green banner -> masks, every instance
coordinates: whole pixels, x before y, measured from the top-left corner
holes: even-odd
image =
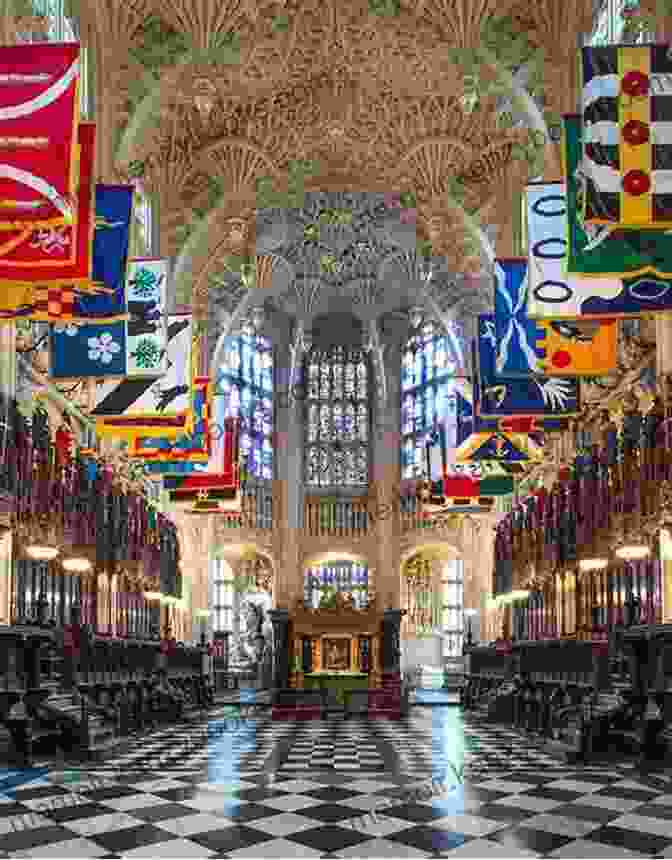
[[[582,156],[582,121],[579,115],[564,117],[564,134],[568,227],[568,244],[567,269],[568,273],[586,277],[615,277],[632,278],[644,274],[664,278],[672,276],[672,235],[659,229],[644,230],[603,227],[591,227],[589,236],[580,220],[584,202],[583,182],[580,168]]]

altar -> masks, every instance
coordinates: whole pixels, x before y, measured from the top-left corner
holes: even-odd
[[[311,608],[298,601],[289,617],[291,652],[289,686],[298,689],[332,689],[342,704],[348,690],[379,688],[382,684],[382,655],[383,615],[372,600],[365,608],[355,608],[347,596],[339,594],[335,606],[328,608]]]
[[[344,705],[353,690],[367,690],[369,686],[369,674],[364,672],[336,671],[321,671],[304,673],[304,689],[319,689],[330,693],[338,704]]]

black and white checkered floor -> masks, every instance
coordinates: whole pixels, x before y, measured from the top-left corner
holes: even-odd
[[[511,731],[463,718],[458,708],[417,709],[404,723],[351,721],[329,725],[274,723],[268,714],[236,725],[224,712],[210,714],[209,720],[159,731],[142,739],[142,750],[123,750],[104,764],[69,772],[46,767],[24,772],[0,772],[0,856],[23,857],[374,857],[672,857],[672,774],[641,775],[630,765],[571,768],[548,760],[539,747]],[[343,767],[354,743],[359,750],[357,770]],[[304,754],[313,762],[299,773],[289,772]],[[384,761],[385,770],[372,770],[373,761]]]

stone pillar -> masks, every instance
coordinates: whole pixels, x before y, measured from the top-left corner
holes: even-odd
[[[662,529],[660,537],[661,575],[662,617],[662,623],[670,623],[672,620],[672,536],[668,529]]]
[[[214,520],[212,516],[190,516],[183,513],[175,516],[180,541],[182,574],[185,582],[189,580],[189,586],[184,588],[189,597],[190,613],[185,620],[185,634],[193,641],[200,637],[201,623],[195,614],[200,610],[208,610],[210,606],[209,584],[212,555],[216,538]]]
[[[507,168],[502,178],[502,183],[494,203],[495,217],[497,226],[496,241],[496,253],[499,258],[510,258],[516,256],[517,251],[515,239],[514,222],[515,217],[514,206],[521,205],[520,193],[527,180],[527,162],[513,161]]]
[[[303,480],[303,412],[304,404],[301,386],[296,386],[294,398],[290,397],[290,370],[291,358],[289,350],[278,350],[276,354],[275,378],[276,388],[276,423],[275,440],[276,462],[276,479],[273,483],[273,498],[274,552],[277,563],[277,578],[274,590],[274,603],[276,607],[290,608],[298,598],[303,598],[302,571],[300,567],[300,550],[303,525],[304,489]],[[275,334],[278,343],[287,342],[292,333],[286,330]],[[298,378],[295,383],[300,382],[303,369],[297,368]]]
[[[387,386],[387,399],[385,405],[377,398],[374,403],[374,410],[371,482],[372,509],[375,513],[376,523],[369,523],[374,532],[377,551],[376,566],[377,575],[375,586],[379,606],[386,608],[399,608],[401,604],[401,588],[399,564],[400,550],[399,484],[400,480],[400,411],[399,407],[400,387],[400,344],[396,341],[389,345],[384,361]]]
[[[578,50],[584,35],[589,34],[592,24],[594,4],[591,0],[539,0],[527,7],[538,35],[543,41],[542,48],[544,52],[544,95],[546,107],[559,119],[565,114],[577,112],[581,82]],[[554,181],[563,179],[560,143],[550,143],[546,146],[544,181]]]
[[[273,626],[274,644],[274,656],[273,687],[277,689],[286,689],[289,685],[289,614],[286,608],[277,608],[269,611],[269,616]]]
[[[663,384],[666,377],[672,376],[672,314],[656,315],[655,322],[656,346],[656,367],[659,389],[664,396],[670,387]],[[662,532],[660,540],[661,556],[662,619],[665,624],[672,619],[672,542],[669,532]],[[672,404],[668,402],[665,407],[669,410]]]
[[[4,449],[8,442],[9,409],[16,394],[16,323],[0,323],[0,457],[4,456]],[[12,568],[12,536],[10,532],[0,533],[0,624],[10,624]],[[0,490],[0,526],[9,527],[15,504],[14,498]]]

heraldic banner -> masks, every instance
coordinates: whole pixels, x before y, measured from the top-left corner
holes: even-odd
[[[76,137],[79,121],[79,44],[32,44],[0,47],[0,139],[3,143],[0,170],[0,229],[15,234],[20,231],[72,223],[74,213],[71,200],[76,184]]]
[[[608,374],[617,367],[617,327],[615,321],[591,321],[535,320],[527,315],[527,296],[529,289],[528,264],[525,258],[495,260],[495,330],[498,343],[495,364],[495,374],[511,377],[526,377],[533,373],[551,376],[596,376]]]
[[[639,305],[624,302],[624,284],[620,278],[583,277],[566,272],[569,245],[567,239],[569,227],[565,183],[531,183],[526,187],[525,197],[529,260],[527,307],[528,316],[537,319],[586,318],[619,317],[640,313]],[[603,238],[612,241],[605,232]],[[584,238],[583,229],[579,227]]]
[[[668,279],[672,278],[672,236],[665,231],[647,228],[624,230],[584,223],[581,218],[585,185],[580,167],[581,151],[581,119],[576,116],[564,117],[568,240],[567,272],[581,277],[621,278],[627,281],[622,313],[631,313],[628,307],[628,298],[643,303],[642,307],[648,303],[655,304],[661,296],[667,296]],[[586,313],[594,313],[592,300],[581,308]],[[663,309],[651,306],[650,310]]]
[[[582,102],[583,124],[583,141],[582,176],[585,183],[584,218],[586,223],[623,227],[669,229],[672,225],[672,143],[667,130],[672,112],[672,62],[668,45],[608,45],[582,48],[583,81]]]
[[[126,306],[125,285],[133,191],[132,187],[96,185],[96,219],[93,246],[92,279],[107,291],[94,295],[80,295],[75,298],[75,314],[78,319],[89,319],[96,322],[51,327],[51,377],[63,379],[87,377],[126,376]]]
[[[579,384],[577,378],[542,376],[530,376],[526,378],[504,377],[497,375],[496,370],[499,347],[495,326],[495,314],[478,316],[478,367],[481,389],[481,416],[486,419],[520,415],[556,417],[569,417],[580,412],[580,397]]]
[[[0,255],[0,281],[3,285],[2,312],[8,315],[25,316],[44,321],[75,317],[75,287],[85,292],[94,290],[91,280],[93,225],[93,171],[95,152],[95,124],[85,122],[79,127],[78,188],[75,197],[75,220],[73,224],[31,230],[22,240],[8,243],[5,254]],[[60,293],[60,309],[54,306],[54,301]]]

